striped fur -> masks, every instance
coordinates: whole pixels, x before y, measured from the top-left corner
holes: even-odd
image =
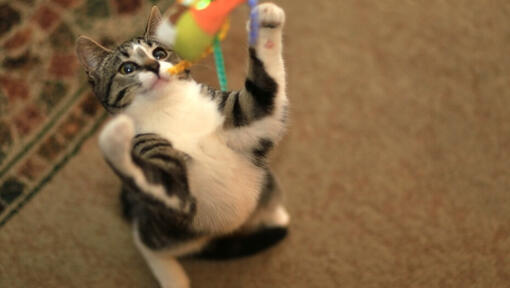
[[[107,110],[118,115],[104,127],[99,138],[100,147],[107,161],[124,182],[121,197],[124,215],[133,225],[135,242],[162,287],[189,287],[189,280],[176,260],[179,256],[200,254],[209,258],[227,258],[250,255],[275,243],[285,236],[290,218],[282,204],[282,195],[274,175],[269,170],[267,156],[284,134],[288,110],[281,38],[283,24],[285,19],[283,10],[273,4],[259,4],[260,25],[258,42],[249,49],[249,68],[244,87],[238,91],[223,92],[194,81],[186,74],[174,76],[166,74],[165,69],[177,61],[170,48],[164,47],[170,56],[162,61],[155,58],[152,51],[163,45],[151,36],[155,34],[163,37],[169,25],[168,19],[162,19],[158,10],[153,8],[144,37],[127,41],[111,52],[88,40],[78,40],[78,54],[91,80],[94,91]],[[125,75],[119,72],[121,65],[128,61],[136,63],[140,68],[137,72]],[[163,30],[157,29],[166,24]]]
[[[209,96],[217,101],[219,110],[223,112],[226,118],[224,125],[227,128],[245,126],[272,113],[274,108],[274,101],[278,89],[278,85],[274,79],[266,72],[263,62],[257,57],[257,53],[254,47],[250,47],[249,50],[250,59],[248,76],[245,82],[245,87],[240,91],[233,91],[229,93],[216,90],[204,85],[202,91],[208,94]]]
[[[139,75],[144,72],[152,72],[155,74],[159,74],[161,67],[170,67],[180,61],[179,57],[168,47],[164,46],[156,40],[148,37],[137,37],[121,44],[113,51],[108,50],[90,39],[82,36],[77,42],[77,54],[88,75],[89,81],[96,96],[108,112],[115,113],[122,112],[133,100],[135,96],[144,92],[143,81]],[[122,64],[127,62],[132,62],[138,65],[139,69],[132,73],[127,75],[118,72]],[[163,60],[157,60],[148,55],[158,47],[165,49],[169,56]],[[89,57],[93,59],[100,58],[94,65],[90,65]],[[189,75],[184,74],[179,76],[183,79],[187,79]],[[93,50],[95,54],[86,54]],[[89,46],[96,46],[95,49]],[[140,51],[146,51],[146,54]]]

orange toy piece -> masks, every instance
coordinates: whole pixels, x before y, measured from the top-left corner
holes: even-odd
[[[225,21],[228,15],[234,8],[247,0],[217,0],[210,3],[209,6],[204,9],[198,9],[195,7],[191,8],[191,13],[197,24],[201,27],[203,31],[211,35],[215,35],[219,30]]]

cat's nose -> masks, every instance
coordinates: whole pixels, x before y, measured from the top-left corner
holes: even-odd
[[[147,63],[144,66],[145,69],[154,73],[159,76],[159,72],[160,64],[156,61],[151,61]]]

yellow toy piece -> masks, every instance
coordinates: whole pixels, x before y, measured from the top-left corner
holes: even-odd
[[[212,45],[207,48],[199,58],[195,61],[182,60],[174,66],[168,69],[168,72],[172,75],[176,75],[181,73],[190,68],[195,62],[200,60],[204,58],[208,55],[213,51]],[[222,26],[220,32],[218,33],[218,37],[220,41],[224,40],[227,34],[230,27],[230,21],[231,20],[227,19]]]

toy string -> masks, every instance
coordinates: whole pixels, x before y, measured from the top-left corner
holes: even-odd
[[[227,81],[224,63],[224,60],[221,48],[220,41],[219,37],[217,35],[214,39],[213,45],[214,55],[216,70],[220,87],[222,91],[227,91]]]
[[[248,3],[250,7],[250,28],[249,43],[251,46],[255,45],[258,34],[258,26],[259,28],[258,21],[258,15],[256,7],[258,2],[258,0],[249,0]]]
[[[227,79],[225,69],[224,60],[221,48],[220,37],[216,36],[214,39],[213,45],[215,64],[219,83],[222,91],[227,91]],[[250,12],[250,29],[249,42],[251,46],[255,45],[258,34],[258,16],[256,7],[258,2],[257,0],[249,0]]]

